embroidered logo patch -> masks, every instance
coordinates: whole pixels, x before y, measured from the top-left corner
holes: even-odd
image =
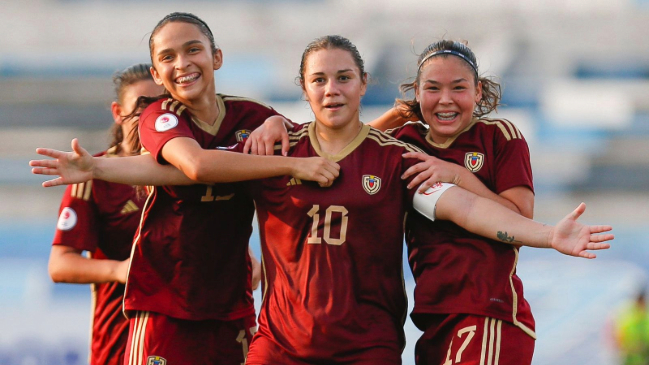
[[[166,113],[166,114],[161,115],[156,119],[155,126],[156,131],[161,132],[163,132],[171,129],[177,126],[178,124],[178,119],[175,115],[170,113]]]
[[[474,173],[479,171],[482,167],[484,162],[484,154],[477,152],[467,152],[464,159],[465,167],[470,171]]]
[[[368,194],[373,195],[377,193],[380,189],[381,185],[381,179],[378,177],[374,175],[363,175],[362,180],[362,185],[364,189]]]
[[[149,356],[147,359],[147,365],[166,365],[167,362],[165,358],[158,356]]]
[[[251,130],[244,129],[235,132],[235,135],[237,142],[241,142],[247,138],[248,138],[251,132]]]
[[[69,207],[65,207],[61,212],[57,224],[57,229],[65,231],[72,229],[76,225],[77,221],[77,215],[74,209]]]

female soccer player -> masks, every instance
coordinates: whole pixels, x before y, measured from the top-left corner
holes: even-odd
[[[124,297],[124,310],[130,317],[130,329],[126,359],[130,364],[161,363],[204,363],[237,364],[243,363],[252,334],[256,328],[248,266],[248,245],[254,208],[250,195],[237,184],[204,184],[189,186],[164,186],[151,188],[133,247]],[[151,103],[140,116],[139,135],[143,146],[159,163],[170,164],[199,181],[224,182],[289,174],[301,179],[314,180],[325,185],[337,175],[337,166],[323,158],[301,159],[274,157],[247,156],[212,150],[216,146],[234,144],[269,117],[277,114],[272,108],[248,99],[216,94],[213,73],[222,65],[222,53],[215,45],[213,36],[208,26],[193,14],[172,13],[162,19],[153,30],[150,37],[151,71],[154,81],[165,88],[168,96]]]
[[[259,318],[260,328],[253,340],[247,360],[248,364],[293,364],[316,363],[399,364],[404,340],[402,325],[407,304],[403,290],[401,259],[404,216],[415,194],[400,177],[415,161],[401,158],[402,154],[415,149],[361,123],[359,119],[360,101],[366,90],[367,78],[359,52],[349,40],[338,36],[327,36],[312,42],[304,52],[300,72],[301,85],[315,115],[315,121],[290,134],[290,156],[324,156],[340,165],[340,175],[328,189],[288,176],[252,182],[249,189],[255,197],[264,261],[264,300]],[[604,240],[612,239],[612,235],[592,235],[611,229],[606,226],[584,226],[574,221],[584,210],[583,204],[555,227],[538,224],[462,189],[439,185],[425,194],[417,194],[414,199],[415,207],[430,218],[449,219],[476,233],[528,245],[555,248],[570,255],[595,257],[585,250],[607,248]],[[35,173],[60,174],[58,182],[68,183],[79,177],[117,175],[98,166],[102,161],[92,158],[77,145],[72,153],[39,149],[39,153],[59,159],[31,162]],[[179,184],[193,182],[174,168],[154,164],[150,159],[132,159],[134,175],[121,178]]]
[[[144,200],[138,197],[133,186],[107,182],[99,180],[90,180],[86,182],[67,186],[60,208],[60,213],[49,261],[49,272],[53,281],[71,283],[92,283],[93,310],[90,357],[90,364],[123,365],[128,331],[128,322],[122,314],[122,300],[132,242],[139,222]],[[113,80],[117,99],[111,103],[111,109],[114,121],[112,146],[105,152],[100,154],[101,158],[128,156],[139,152],[139,148],[134,151],[130,138],[136,121],[124,117],[131,113],[139,96],[154,96],[162,93],[162,88],[154,83],[147,64],[137,64],[115,74]],[[91,259],[82,256],[82,251],[89,251]]]
[[[436,221],[431,224],[426,217],[414,212],[406,220],[406,238],[409,250],[409,260],[416,283],[414,309],[411,315],[414,323],[424,332],[416,346],[416,364],[496,363],[503,364],[531,364],[535,341],[534,321],[528,302],[524,299],[522,282],[516,274],[519,247],[478,236],[449,221]],[[427,124],[415,123],[389,131],[392,136],[419,147],[432,157],[415,154],[407,155],[427,161],[406,172],[405,177],[429,166],[430,182],[452,182],[528,218],[533,216],[534,196],[528,146],[520,131],[509,120],[484,118],[500,104],[500,85],[479,75],[476,56],[465,44],[443,39],[428,46],[420,56],[415,81],[401,85],[402,92],[415,91],[413,100],[397,99],[397,108],[403,118],[416,118]],[[374,124],[378,129],[395,121],[386,113],[387,118],[379,118]],[[409,186],[414,187],[428,175],[420,174]]]

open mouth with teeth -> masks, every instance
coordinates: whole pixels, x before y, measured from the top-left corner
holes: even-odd
[[[458,116],[459,113],[455,112],[446,112],[442,113],[437,113],[435,114],[438,119],[442,121],[450,121],[454,119]]]
[[[329,104],[324,106],[326,107],[324,108],[330,109],[334,109],[342,107],[345,104]]]
[[[175,81],[178,84],[185,84],[190,83],[198,79],[200,75],[199,73],[193,73],[191,74],[190,74],[182,76],[176,78]]]

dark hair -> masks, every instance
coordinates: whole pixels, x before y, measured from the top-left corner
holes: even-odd
[[[474,77],[474,83],[477,87],[479,81],[482,83],[482,99],[477,103],[473,113],[474,117],[480,117],[496,110],[500,104],[501,94],[501,88],[499,84],[489,78],[479,76],[477,60],[475,55],[467,45],[460,42],[448,40],[442,40],[427,46],[418,59],[418,68],[416,77],[413,82],[400,84],[400,88],[403,98],[396,100],[395,105],[404,118],[409,118],[415,114],[420,120],[424,120],[419,103],[414,96],[411,100],[405,98],[406,93],[417,88],[420,80],[421,71],[426,63],[433,57],[457,57],[465,61],[467,69],[470,69]]]
[[[128,87],[141,81],[153,80],[150,70],[151,65],[142,63],[133,65],[123,70],[116,72],[113,76],[113,81],[116,100],[120,105],[123,105],[125,92]],[[121,152],[121,143],[124,139],[124,137],[121,125],[114,124],[111,130],[112,140],[110,147],[116,147],[115,153],[118,154]],[[129,136],[132,145],[137,145],[137,148],[132,150],[134,152],[139,152],[139,140],[136,133],[131,132]],[[126,116],[121,116],[125,119],[128,119],[132,113]],[[136,137],[137,141],[133,143],[133,137]]]
[[[153,40],[158,31],[165,25],[172,22],[182,22],[196,25],[203,34],[207,37],[210,42],[210,47],[213,54],[215,53],[217,49],[212,31],[205,22],[194,14],[181,12],[174,12],[169,14],[159,21],[151,33],[149,40],[150,55],[152,64],[154,64],[153,59]]]
[[[337,35],[328,35],[316,39],[307,45],[302,55],[299,72],[299,76],[295,79],[297,83],[304,88],[304,81],[305,64],[306,60],[311,53],[325,49],[339,49],[347,51],[350,53],[356,65],[360,71],[361,78],[367,75],[364,68],[364,62],[356,46],[347,38]]]

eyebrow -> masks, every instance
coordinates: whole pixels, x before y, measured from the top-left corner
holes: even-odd
[[[468,82],[468,80],[464,78],[458,78],[460,79],[452,80],[451,82],[452,84],[457,83],[463,82],[464,81]],[[440,84],[440,82],[433,80],[427,79],[429,80],[425,80],[424,83]]]
[[[186,42],[180,47],[183,48],[184,48],[190,45],[199,43],[200,45],[201,41],[199,40],[191,40]],[[164,49],[156,53],[158,55],[168,53],[174,50],[171,48],[166,48],[168,49]]]
[[[339,70],[335,73],[339,74],[349,72],[353,72],[353,69],[341,69],[343,70]],[[322,72],[315,72],[309,75],[316,76],[323,75],[326,73]]]

